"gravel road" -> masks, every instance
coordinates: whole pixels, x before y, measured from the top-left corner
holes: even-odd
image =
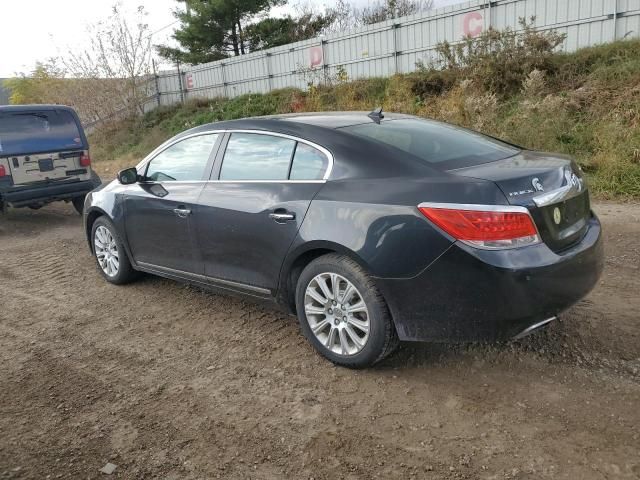
[[[640,479],[640,204],[599,203],[595,206],[605,226],[607,258],[605,274],[595,291],[548,329],[515,344],[460,346],[408,344],[378,367],[360,372],[337,368],[315,354],[300,334],[295,318],[266,307],[150,276],[124,288],[109,285],[98,275],[81,230],[81,221],[69,204],[52,205],[37,211],[14,209],[0,219],[0,478],[18,478],[311,479]],[[109,463],[116,466],[110,477],[99,471]]]

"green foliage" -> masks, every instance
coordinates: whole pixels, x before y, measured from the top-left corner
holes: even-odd
[[[305,13],[297,18],[287,16],[280,18],[269,17],[245,27],[244,36],[250,51],[266,49],[291,43],[316,37],[331,23],[332,18],[327,15],[309,13]]]
[[[173,35],[182,48],[175,48],[163,45],[155,46],[160,55],[173,61],[179,61],[192,64],[203,63],[221,59],[231,55],[240,55],[246,53],[246,47],[243,28],[251,17],[269,10],[273,6],[282,4],[284,0],[177,0],[184,4],[185,9],[174,13],[180,22],[180,26]]]
[[[28,75],[22,75],[18,77],[5,80],[4,85],[11,91],[10,104],[32,104],[55,103],[55,92],[65,82],[51,64],[37,63],[34,70]]]

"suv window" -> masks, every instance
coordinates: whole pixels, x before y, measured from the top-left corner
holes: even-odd
[[[165,182],[168,181],[195,181],[202,180],[213,147],[218,137],[218,134],[204,134],[182,140],[164,150],[151,160],[147,167],[146,179],[153,181]]]
[[[232,133],[227,146],[220,173],[220,180],[287,180],[289,171],[289,167],[296,142],[286,138],[262,134],[244,133]]]
[[[36,110],[7,113],[0,113],[0,155],[7,156],[41,152],[48,153],[71,149],[80,149],[84,147],[79,128],[73,115],[67,111],[61,110]]]
[[[345,127],[344,130],[356,135],[400,149],[442,169],[448,169],[466,167],[499,160],[518,154],[520,149],[482,134],[443,123],[414,119],[385,120],[379,124],[373,123]]]
[[[328,160],[325,154],[313,147],[299,142],[296,148],[289,178],[292,180],[322,180],[328,167]]]

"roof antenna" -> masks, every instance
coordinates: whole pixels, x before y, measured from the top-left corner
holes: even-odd
[[[371,112],[367,115],[371,119],[378,124],[380,124],[380,121],[384,118],[384,114],[382,112],[382,107],[378,107]]]

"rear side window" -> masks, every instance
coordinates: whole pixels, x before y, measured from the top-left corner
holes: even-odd
[[[175,181],[198,181],[202,180],[213,148],[218,137],[218,134],[206,134],[185,139],[174,144],[164,150],[152,159],[148,165],[146,175],[147,180],[160,182]]]
[[[46,153],[72,149],[80,149],[84,148],[79,128],[73,115],[67,111],[61,110],[43,110],[39,111],[0,113],[0,155],[7,156],[41,152]]]
[[[449,169],[466,167],[499,160],[515,155],[520,152],[518,148],[475,132],[443,123],[413,119],[400,119],[396,120],[384,121],[380,124],[372,123],[345,127],[344,130],[361,137],[388,145],[408,153],[442,169]]]
[[[288,179],[289,167],[296,142],[290,139],[269,135],[246,133],[232,133],[228,143],[221,167],[220,180],[284,180]]]
[[[322,180],[328,167],[328,160],[325,154],[313,147],[303,143],[298,143],[295,151],[290,174],[290,180]]]

